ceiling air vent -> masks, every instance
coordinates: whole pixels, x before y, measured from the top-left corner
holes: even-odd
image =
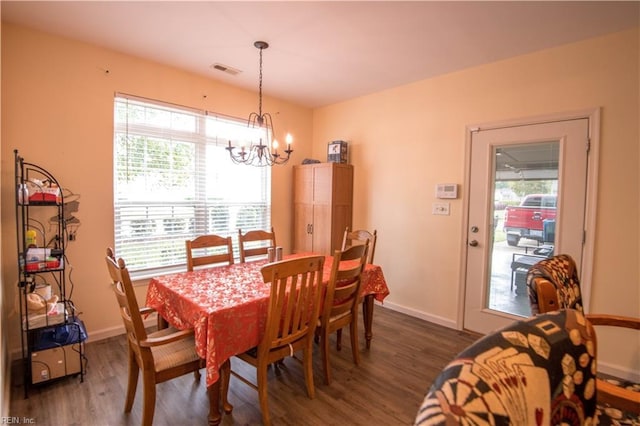
[[[241,70],[222,64],[218,63],[214,63],[209,67],[215,70],[221,71],[234,76],[242,72]]]

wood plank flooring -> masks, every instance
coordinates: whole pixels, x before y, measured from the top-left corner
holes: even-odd
[[[331,361],[333,380],[330,386],[325,385],[322,376],[321,357],[317,345],[314,354],[316,397],[312,400],[306,396],[301,363],[287,358],[283,367],[271,369],[268,385],[271,417],[274,425],[410,425],[427,390],[441,369],[459,352],[480,336],[475,334],[453,330],[402,314],[377,305],[374,310],[373,339],[371,349],[365,349],[361,317],[359,326],[361,358],[360,367],[353,364],[347,329],[343,334],[343,349],[338,352],[332,343]],[[10,416],[30,419],[39,426],[89,426],[140,425],[142,406],[142,385],[140,380],[133,409],[128,415],[123,412],[127,376],[126,341],[123,335],[96,342],[87,341],[87,371],[83,384],[78,378],[70,377],[38,387],[31,387],[29,397],[25,399],[19,362],[14,367],[11,395]],[[199,383],[191,374],[157,386],[157,392],[154,425],[207,425],[208,403],[204,375]],[[259,425],[261,421],[257,392],[232,376],[229,399],[234,408],[232,415],[223,415],[222,425]],[[255,370],[234,358],[231,367],[253,380]]]

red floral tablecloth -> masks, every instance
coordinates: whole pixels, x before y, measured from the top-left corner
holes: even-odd
[[[154,277],[149,283],[146,301],[146,305],[153,308],[174,327],[180,329],[194,328],[196,347],[199,356],[206,360],[206,374],[207,386],[211,385],[219,379],[219,367],[228,359],[234,355],[246,351],[259,343],[265,326],[270,285],[264,283],[259,269],[265,265],[267,261],[257,261]],[[374,295],[375,299],[382,302],[389,292],[381,267],[368,264],[363,275],[362,296]],[[332,261],[332,257],[326,256],[323,274],[323,281],[328,283]]]

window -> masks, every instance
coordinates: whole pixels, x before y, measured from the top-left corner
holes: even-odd
[[[236,144],[255,138],[254,129],[247,128],[246,121],[120,94],[116,94],[114,110],[114,195],[115,249],[117,256],[124,257],[133,276],[151,275],[179,268],[186,263],[185,240],[204,234],[213,233],[236,238],[238,229],[269,229],[271,212],[270,181],[270,167],[251,167],[233,164],[225,147],[229,140]]]

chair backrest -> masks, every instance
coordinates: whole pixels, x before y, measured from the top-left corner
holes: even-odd
[[[357,309],[360,299],[360,290],[362,282],[362,274],[367,263],[367,257],[369,246],[369,242],[367,239],[364,244],[355,245],[343,251],[337,250],[334,252],[330,278],[326,290],[321,316],[323,323],[330,321],[334,317],[341,316],[351,311],[352,313],[357,315]]]
[[[270,349],[285,346],[304,337],[312,338],[319,314],[320,305],[323,288],[322,283],[323,278],[324,256],[308,256],[266,264],[261,270],[264,282],[271,284],[271,290],[264,336],[258,346],[259,355],[265,355]]]
[[[130,349],[134,352],[141,368],[147,362],[153,362],[151,352],[148,347],[141,347],[139,343],[147,339],[147,335],[129,273],[124,260],[121,258],[116,261],[114,256],[113,249],[107,249],[106,264],[111,278],[112,288],[116,297],[119,307],[119,311],[124,324]]]
[[[187,267],[187,271],[193,271],[195,267],[199,266],[225,263],[230,264],[234,264],[232,241],[231,237],[222,237],[214,234],[198,236],[196,239],[186,241]]]
[[[111,247],[107,247],[106,252],[107,257],[115,261],[116,261],[115,254],[112,248]]]
[[[373,230],[373,233],[366,230],[358,230],[350,231],[348,226],[344,233],[342,245],[342,249],[343,251],[349,247],[359,244],[363,244],[367,240],[369,240],[369,253],[367,263],[372,264],[374,261],[375,251],[377,239],[377,230]]]
[[[465,349],[448,364],[436,378],[423,401],[414,422],[414,426],[461,424],[461,419],[480,419],[475,423],[486,424],[523,425],[546,425],[563,423],[567,419],[574,419],[573,424],[596,424],[596,345],[595,332],[590,322],[576,310],[562,310],[515,322],[504,328],[488,334]]]
[[[579,278],[575,261],[569,254],[559,254],[540,261],[530,268],[527,274],[527,285],[532,315],[563,309],[573,309],[583,312]]]
[[[238,238],[239,246],[240,262],[244,263],[249,257],[265,255],[266,256],[268,252],[268,248],[276,248],[276,236],[273,227],[272,227],[270,232],[263,230],[255,230],[249,231],[242,235],[242,229],[238,229]]]

